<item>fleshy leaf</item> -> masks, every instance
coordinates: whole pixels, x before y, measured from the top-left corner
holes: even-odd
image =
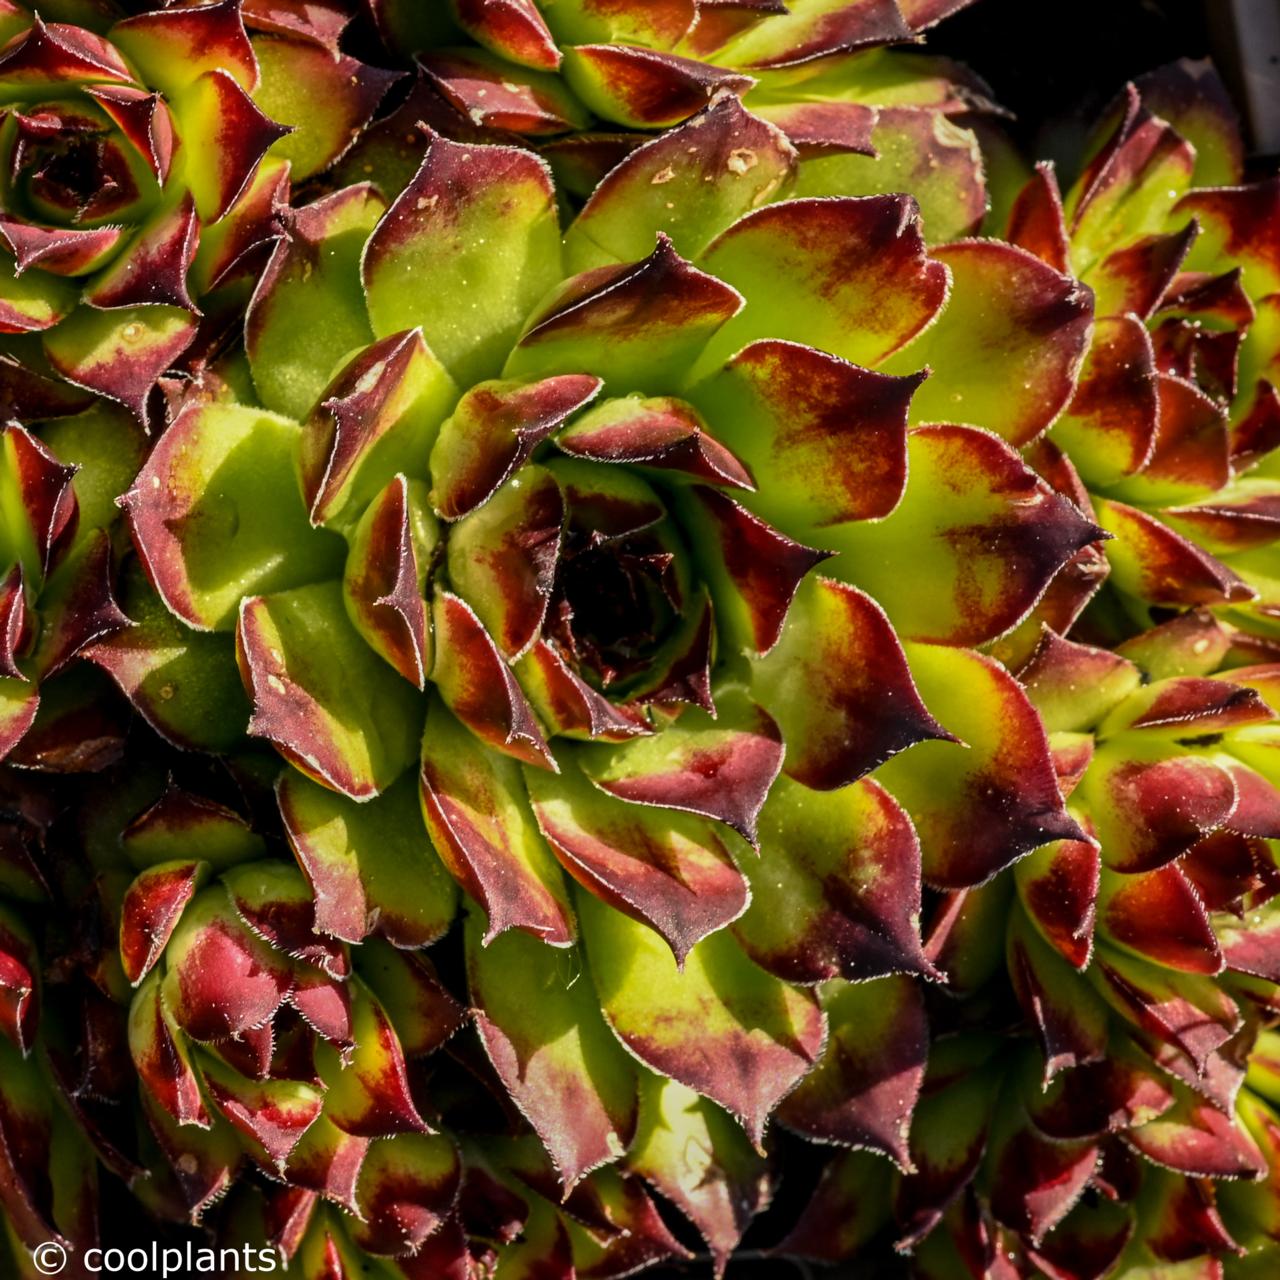
[[[678,498],[680,514],[701,567],[713,593],[719,638],[726,652],[741,651],[764,657],[779,642],[790,607],[804,577],[831,554],[794,541],[721,493],[699,485],[688,498]]]
[[[831,1027],[829,1040],[816,1068],[782,1103],[778,1115],[783,1124],[817,1140],[883,1152],[902,1168],[909,1168],[908,1133],[925,1071],[928,1036],[923,997],[918,984],[908,977],[891,977],[860,985],[837,983],[824,990],[822,999]]]
[[[592,401],[601,389],[600,379],[588,375],[568,374],[532,382],[492,381],[470,388],[442,429],[430,456],[434,507],[446,520],[456,519],[483,505],[529,458],[537,446],[574,414]]]
[[[1142,469],[1152,454],[1159,425],[1158,391],[1154,355],[1146,328],[1134,315],[1104,316],[1098,320],[1073,399],[1053,429],[1052,440],[1067,451],[1084,480],[1103,488]]]
[[[1208,977],[1176,972],[1100,944],[1089,972],[1094,985],[1115,1010],[1149,1036],[1183,1055],[1201,1078],[1212,1055],[1240,1029],[1241,1017],[1238,1005],[1220,985]]]
[[[904,498],[895,511],[881,522],[847,525],[825,532],[825,542],[843,553],[829,568],[864,587],[885,609],[903,638],[947,644],[978,644],[1011,629],[1039,599],[1056,572],[1080,550],[1103,535],[1078,508],[1029,469],[1015,451],[990,434],[957,425],[915,428],[909,435],[910,480]],[[900,565],[911,562],[915,572],[904,577]]]
[[[548,71],[558,70],[560,63],[560,55],[550,31],[533,0],[456,0],[454,6],[459,24],[480,43],[506,59],[521,65]]]
[[[381,1138],[404,1132],[424,1132],[426,1127],[412,1099],[404,1057],[396,1033],[380,1003],[359,979],[352,979],[352,1054],[345,1062],[332,1048],[322,1045],[317,1048],[317,1064],[326,1089],[324,1115],[340,1130],[355,1137]]]
[[[175,617],[148,583],[137,561],[130,560],[123,574],[121,604],[133,625],[91,645],[80,655],[105,670],[152,727],[170,742],[182,747],[222,753],[241,742],[251,712],[235,664],[233,639],[230,635],[196,632]]]
[[[890,0],[864,0],[851,4],[844,0],[810,0],[805,5],[788,5],[788,12],[748,28],[717,55],[727,61],[753,69],[774,69],[794,66],[830,56],[909,39],[912,33],[898,4]]]
[[[1216,975],[1223,969],[1223,956],[1203,904],[1180,867],[1171,864],[1139,874],[1119,875],[1109,870],[1103,871],[1098,900],[1098,924],[1110,941],[1165,966],[1193,973]]]
[[[523,795],[518,765],[509,757],[487,749],[440,703],[432,700],[423,741],[421,780],[422,807],[427,828],[442,861],[467,892],[484,907],[489,919],[490,941],[509,928],[520,928],[553,945],[566,946],[576,937],[572,912],[561,872],[538,832]]]
[[[368,506],[352,534],[344,578],[344,600],[349,618],[368,644],[394,667],[404,678],[422,690],[433,664],[432,640],[424,593],[425,581],[439,537],[437,524],[430,510],[424,484],[398,474]]]
[[[294,1146],[284,1173],[291,1185],[307,1189],[354,1211],[356,1207],[355,1189],[360,1169],[370,1146],[370,1139],[349,1134],[339,1128],[322,1113]]]
[[[1147,319],[1157,309],[1185,259],[1197,234],[1197,224],[1191,220],[1180,230],[1164,234],[1149,235],[1108,254],[1084,274],[1095,295],[1095,312],[1100,317],[1115,317],[1131,312],[1141,319]]]
[[[511,661],[522,655],[540,636],[553,587],[560,550],[565,505],[556,478],[541,467],[528,466],[506,483],[484,506],[464,517],[451,531],[447,547],[447,564],[452,585],[462,597],[474,603],[477,614],[505,656]]]
[[[560,280],[559,230],[549,171],[533,154],[515,148],[470,146],[432,135],[421,168],[380,221],[365,249],[362,269],[374,332],[381,335],[420,326],[431,349],[463,386],[495,374],[533,305]],[[461,310],[445,302],[456,294],[470,297],[476,305]],[[416,288],[412,281],[427,278],[435,282],[429,292]]]
[[[757,818],[782,764],[783,748],[778,728],[770,716],[736,690],[718,697],[716,719],[695,707],[657,736],[640,738],[612,747],[599,746],[575,756],[589,779],[604,792],[635,804],[654,805],[698,814],[721,821],[755,844]]]
[[[211,1099],[228,1122],[248,1138],[253,1146],[260,1147],[269,1162],[282,1169],[301,1136],[320,1114],[324,1098],[320,1090],[305,1082],[288,1080],[255,1080],[247,1078],[208,1054],[201,1059],[201,1072]]]
[[[438,1135],[403,1134],[373,1144],[362,1166],[355,1193],[361,1219],[349,1226],[354,1243],[373,1254],[397,1256],[418,1254],[430,1237],[439,1231],[457,1201],[462,1171],[458,1152],[449,1139]]]
[[[749,960],[726,931],[713,934],[694,947],[680,970],[665,943],[645,926],[598,902],[590,893],[577,896],[590,966],[604,1013],[624,1045],[645,1064],[721,1104],[740,1120],[753,1142],[759,1144],[770,1115],[781,1098],[812,1068],[825,1038],[826,1021],[814,998],[767,975]]]
[[[721,95],[729,97],[752,87],[754,79],[731,69],[653,49],[624,44],[582,44],[565,50],[564,74],[571,87],[587,106],[606,121],[629,128],[649,129],[677,125]]]
[[[740,311],[744,301],[736,289],[684,260],[660,231],[656,248],[646,259],[629,265],[599,267],[574,276],[552,294],[530,320],[504,368],[508,377],[531,377],[572,373],[589,366],[611,389],[659,394],[672,388],[689,370],[710,338]]]
[[[35,941],[15,913],[0,909],[0,1032],[25,1056],[30,1054],[40,1024],[41,1008],[39,962]]]
[[[1260,297],[1280,291],[1280,264],[1277,260],[1276,212],[1280,205],[1280,179],[1273,177],[1262,181],[1241,186],[1192,191],[1178,203],[1175,214],[1196,218],[1200,226],[1200,235],[1186,264],[1189,269],[1229,269],[1238,265],[1242,268],[1245,285],[1251,296]]]
[[[1195,753],[1180,745],[1149,740],[1137,741],[1128,736],[1113,743],[1103,743],[1082,786],[1082,795],[1089,808],[1106,864],[1115,871],[1133,873],[1154,870],[1172,861],[1228,820],[1237,802],[1237,786],[1230,772],[1203,752]]]
[[[457,399],[456,387],[426,345],[419,330],[395,333],[368,346],[343,367],[327,388],[306,423],[299,441],[299,473],[305,502],[313,524],[351,524],[356,515],[398,472],[425,481],[425,459],[438,427]]]
[[[448,929],[456,908],[457,893],[435,854],[422,823],[413,778],[405,777],[378,798],[362,805],[286,770],[277,784],[277,797],[288,838],[315,896],[315,929],[355,944],[375,932],[400,947],[422,947],[436,940]],[[413,883],[413,894],[405,894],[402,887],[406,877]]]
[[[1099,1150],[1092,1142],[1051,1142],[1038,1133],[1019,1102],[1007,1095],[1002,1100],[993,1123],[986,1166],[991,1183],[991,1211],[994,1217],[1038,1246],[1045,1235],[1058,1225],[1080,1198],[1098,1163]]]
[[[919,832],[926,883],[955,889],[981,883],[1025,853],[1055,839],[1083,838],[1083,834],[1064,809],[1042,724],[1017,682],[995,661],[968,651],[911,645],[907,654],[923,696],[960,740],[921,744],[908,755],[883,767],[878,778],[904,806]]]
[[[1243,169],[1242,143],[1239,120],[1228,90],[1209,60],[1197,61],[1184,58],[1141,76],[1135,82],[1145,106],[1162,119],[1167,121],[1194,146],[1196,154],[1194,185],[1200,188],[1226,186],[1240,181]]]
[[[778,1254],[836,1262],[854,1257],[888,1224],[890,1182],[880,1155],[855,1150],[836,1152],[826,1164],[811,1198],[784,1239],[777,1247]]]
[[[1073,243],[1073,258],[1077,271],[1085,272],[1120,241],[1162,230],[1171,208],[1190,183],[1195,150],[1170,124],[1145,110],[1135,87],[1129,84],[1125,91],[1112,133],[1090,159],[1067,197],[1066,210]]]
[[[476,1027],[489,1058],[519,1108],[536,1130],[550,1157],[566,1195],[590,1170],[619,1158],[635,1134],[637,1111],[635,1067],[604,1023],[589,976],[581,972],[582,956],[577,950],[560,951],[513,931],[486,945],[482,945],[483,920],[473,914],[467,925],[467,961],[470,995],[476,1010]]]
[[[761,340],[736,353],[720,373],[690,393],[719,437],[763,482],[759,490],[742,497],[742,502],[760,517],[790,532],[809,533],[845,521],[874,519],[889,515],[900,501],[907,485],[907,410],[923,379],[921,375],[898,378],[866,370],[811,348],[780,341]]]
[[[1096,504],[1098,522],[1115,538],[1106,548],[1113,581],[1120,590],[1153,604],[1202,605],[1253,599],[1254,591],[1235,572],[1150,514],[1122,503],[1105,501]]]
[[[1011,243],[1028,251],[1058,272],[1067,272],[1069,268],[1069,241],[1066,229],[1060,192],[1052,162],[1041,162],[1036,165],[1035,173],[1020,192],[1011,210],[1005,238]]]
[[[748,305],[739,317],[718,334],[698,367],[707,374],[754,339],[769,337],[816,347],[856,364],[873,365],[904,346],[933,320],[947,296],[948,268],[926,256],[917,206],[909,195],[854,197],[785,200],[747,214],[714,241],[700,258],[700,264],[744,295]]]
[[[740,217],[772,199],[791,175],[795,153],[777,128],[747,112],[733,95],[727,93],[701,114],[636,149],[601,182],[567,232],[566,247],[570,263],[578,269],[639,259],[651,251],[655,230],[667,233],[678,253],[693,260],[722,232]],[[571,54],[571,60],[583,58],[580,49]]]
[[[1113,652],[1075,643],[1044,627],[1039,642],[1027,663],[1018,672],[1018,677],[1050,732],[1073,732],[1098,727],[1112,708],[1139,688],[1142,674],[1133,663]]]
[[[293,181],[300,182],[324,170],[345,154],[369,122],[388,89],[398,77],[396,73],[366,64],[335,50],[328,50],[301,40],[259,36],[253,40],[254,55],[263,75],[254,100],[270,119],[293,129],[293,133],[277,142],[271,154],[290,162]]]
[[[721,1109],[678,1082],[643,1072],[640,1089],[640,1113],[635,1140],[626,1158],[627,1166],[651,1184],[693,1222],[712,1251],[717,1267],[722,1267],[737,1246],[755,1214],[766,1206],[774,1189],[766,1161],[752,1147],[740,1129]]]
[[[931,245],[976,234],[988,207],[980,146],[974,133],[951,120],[942,109],[885,106],[879,110],[869,138],[872,155],[861,155],[847,151],[840,154],[807,156],[800,163],[795,194],[802,197],[886,194],[908,190],[919,203],[924,234]]]
[[[1089,341],[1093,311],[1089,291],[1021,249],[992,241],[967,241],[934,250],[934,257],[950,269],[953,289],[945,312],[923,337],[895,359],[893,367],[904,370],[930,364],[938,373],[921,387],[912,403],[912,422],[957,422],[990,429],[1017,447],[1026,444],[1049,426],[1069,401]]]
[[[427,956],[371,937],[365,940],[355,957],[360,976],[379,999],[391,1020],[406,1056],[415,1059],[430,1055],[447,1043],[467,1020],[467,1012],[446,990]]]
[[[1028,1020],[1035,1026],[1043,1053],[1043,1080],[1046,1085],[1063,1069],[1080,1067],[1106,1058],[1109,1023],[1107,1007],[1079,978],[1074,968],[1036,932],[1021,912],[1013,913],[1007,939],[1007,965],[1014,990]]]
[[[241,406],[211,403],[191,406],[164,433],[129,492],[120,500],[128,516],[135,543],[150,578],[169,608],[189,625],[201,629],[231,630],[243,596],[295,587],[325,576],[341,565],[342,543],[325,532],[311,532],[293,477],[293,454],[299,438],[299,428],[279,416]],[[292,554],[281,557],[280,546],[291,546]]]
[[[162,953],[184,909],[198,889],[203,878],[204,865],[197,861],[178,861],[158,864],[147,869],[130,885],[121,906],[120,941],[121,960],[126,976],[135,987],[152,968]]]
[[[891,797],[873,781],[863,780],[834,791],[816,792],[783,778],[775,784],[761,814],[760,860],[743,859],[742,865],[752,890],[751,906],[734,926],[734,934],[755,963],[789,982],[812,983],[839,977],[857,981],[899,972],[933,977],[934,970],[922,951],[919,933],[920,894],[919,848],[911,822]]]
[[[252,933],[240,919],[224,889],[215,885],[203,891],[187,906],[166,947],[166,971],[161,998],[180,1027],[195,1040],[216,1041],[238,1036],[266,1023],[286,999],[294,981],[289,962]]]
[[[176,207],[162,211],[142,226],[133,240],[93,282],[85,292],[85,301],[101,309],[161,304],[194,311],[195,307],[187,288],[187,276],[196,252],[198,225],[194,204],[188,194]]]
[[[146,1095],[179,1124],[207,1128],[210,1123],[184,1037],[165,1007],[161,994],[161,978],[154,973],[143,984],[133,999],[129,1012],[128,1037],[133,1065],[145,1087]]]
[[[981,1161],[986,1144],[1000,1076],[986,1067],[991,1048],[987,1041],[961,1037],[934,1046],[921,1102],[917,1106],[911,1132],[910,1157],[914,1172],[898,1183],[893,1196],[894,1214],[902,1231],[902,1244],[916,1244],[937,1224],[946,1206],[972,1178]]]
[[[185,309],[158,304],[107,311],[81,308],[44,335],[44,349],[52,366],[71,383],[101,394],[126,406],[139,421],[145,421],[147,400],[159,376],[189,347],[196,336],[196,322]]]
[[[253,51],[244,28],[238,0],[218,0],[206,5],[150,12],[119,22],[112,29],[111,38],[144,74],[147,81],[174,95],[206,72],[218,69],[231,73],[244,89],[256,88],[258,73]]]
[[[572,764],[556,775],[528,773],[529,796],[539,828],[564,868],[590,891],[618,911],[647,924],[661,936],[681,964],[695,943],[740,916],[749,898],[748,887],[720,833],[702,817],[625,803],[591,787]]]
[[[610,702],[573,670],[557,645],[540,639],[515,666],[517,677],[540,718],[551,732],[564,737],[621,741],[651,732],[649,722],[637,707]]]
[[[1100,876],[1100,855],[1096,844],[1091,841],[1063,840],[1048,844],[1032,852],[1015,865],[1014,876],[1022,907],[1045,939],[1077,969],[1083,969],[1091,957],[1097,892]]]
[[[671,397],[649,398],[634,396],[607,400],[556,435],[555,446],[573,458],[656,469],[669,475],[750,490],[755,487],[751,474],[738,458],[710,433],[697,411],[689,404]]]
[[[436,663],[431,677],[453,714],[487,746],[525,763],[554,771],[555,761],[522,690],[498,648],[473,611],[461,598],[448,592],[441,592],[434,601],[433,616],[437,644]]]
[[[897,637],[882,610],[869,596],[846,584],[815,576],[801,583],[779,641],[766,657],[753,661],[751,692],[779,724],[787,749],[786,774],[809,787],[828,791],[856,780],[915,743],[948,736],[919,699]]]
[[[421,711],[412,701],[406,703],[400,678],[378,659],[348,622],[338,583],[324,583],[267,596],[252,597],[243,602],[237,634],[237,655],[244,683],[255,705],[249,732],[269,740],[308,776],[355,799],[366,800],[388,787],[416,758]]]
[[[262,159],[290,130],[268,118],[226,69],[217,68],[206,72],[183,92],[181,112],[186,127],[195,135],[218,138],[221,145],[206,149],[201,164],[188,169],[190,189],[202,220],[213,223],[226,214],[249,187]],[[199,12],[189,8],[182,12]]]
[[[1156,1164],[1198,1178],[1259,1178],[1266,1173],[1266,1162],[1248,1132],[1216,1108],[1180,1088],[1174,1107],[1158,1118],[1126,1133],[1123,1140]]]
[[[369,184],[348,187],[284,215],[285,236],[278,241],[249,305],[245,325],[245,345],[256,389],[266,407],[305,421],[337,370],[337,366],[373,340],[360,280],[359,261],[367,237],[385,210],[385,202]],[[327,323],[321,328],[296,323],[299,315],[324,315]]]
[[[218,871],[262,857],[266,851],[265,841],[239,813],[201,794],[185,790],[170,781],[155,802],[131,819],[118,834],[119,844],[131,866],[145,872],[160,864],[196,858]]]

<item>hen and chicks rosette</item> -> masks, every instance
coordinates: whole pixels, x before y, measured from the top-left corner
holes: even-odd
[[[402,191],[357,182],[294,209],[248,310],[244,341],[253,388],[188,404],[160,439],[123,502],[149,591],[204,644],[170,670],[168,706],[236,661],[249,696],[248,729],[287,758],[275,792],[297,866],[251,858],[160,861],[129,888],[121,934],[135,997],[132,1044],[151,1108],[171,1144],[225,1140],[200,1172],[247,1157],[287,1185],[295,1256],[348,1267],[361,1249],[411,1276],[496,1257],[499,1274],[616,1275],[680,1251],[643,1188],[655,1188],[695,1223],[722,1265],[771,1191],[770,1127],[880,1152],[903,1165],[917,1080],[890,1060],[927,1037],[921,984],[942,978],[919,937],[923,882],[954,891],[978,884],[1045,842],[1086,835],[1065,810],[1045,731],[1015,678],[977,647],[1018,625],[1058,570],[1102,531],[1005,442],[1043,432],[1069,400],[1092,328],[1089,291],[1025,251],[990,240],[930,247],[912,196],[821,191],[825,155],[720,91],[691,118],[630,149],[574,214],[542,159],[524,147],[428,135],[420,167]],[[447,1107],[447,1072],[426,1055],[456,1026],[456,1011],[417,1012],[433,979],[384,941],[419,947],[447,931],[461,886],[467,996],[478,1044],[469,1075],[489,1082],[526,1138],[423,1132]],[[314,1056],[275,1051],[273,1029],[296,1033],[300,1019]],[[137,636],[101,645],[102,661],[140,661]],[[166,702],[152,689],[139,703],[163,727]]]
[[[1198,1270],[1271,1228],[1266,1053],[1237,1094],[1245,1057],[1274,1000],[1260,909],[1272,883],[1265,516],[1218,511],[1269,447],[1260,355],[1232,365],[1206,316],[1231,283],[1170,272],[1148,304],[1112,299],[1092,264],[1165,227],[1133,172],[1141,139],[1182,129],[1198,182],[1237,181],[1217,91],[1189,70],[1132,91],[1062,213],[1045,170],[1012,209],[1007,242],[975,238],[988,207],[985,177],[1007,164],[980,85],[953,67],[878,46],[908,39],[959,4],[460,2],[446,10],[377,0],[368,13],[390,48],[418,55],[409,97],[356,140],[358,111],[313,151],[321,73],[279,76],[261,108],[298,128],[274,153],[323,176],[285,208],[268,192],[274,246],[249,301],[243,347],[168,399],[171,418],[122,501],[136,554],[119,596],[133,627],[97,636],[87,651],[171,743],[231,754],[236,792],[120,775],[119,828],[97,864],[122,945],[110,988],[132,991],[128,1038],[156,1157],[156,1210],[202,1216],[219,1200],[224,1236],[280,1242],[301,1276],[618,1276],[685,1252],[649,1191],[688,1217],[721,1268],[777,1185],[779,1129],[836,1149],[816,1195],[779,1252],[834,1260],[895,1242],[922,1275],[1089,1277],[1182,1261]],[[244,3],[263,69],[276,41],[317,69],[337,58],[345,6]],[[1122,413],[1138,461],[1118,477],[1094,465]],[[1224,231],[1187,264],[1222,277],[1245,251]],[[1112,390],[1114,330],[1151,359]],[[238,801],[246,775],[274,785],[275,818]],[[1238,302],[1226,322],[1249,352],[1266,336]],[[1197,216],[1257,197],[1194,192]],[[289,762],[280,772],[243,746],[244,729]],[[1183,556],[1165,572],[1130,528]],[[29,361],[48,385],[64,373],[49,354]],[[1245,1176],[1219,1199],[1206,1179]]]

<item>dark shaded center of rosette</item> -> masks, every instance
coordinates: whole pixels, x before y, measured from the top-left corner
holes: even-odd
[[[618,541],[592,545],[589,539],[581,539],[579,547],[568,546],[561,562],[549,622],[554,636],[607,687],[643,673],[675,622],[683,596],[674,564],[675,554],[649,533]]]
[[[10,113],[0,130],[0,151],[3,155],[4,205],[7,212],[57,226],[90,228],[123,218],[136,219],[153,201],[158,186],[135,151],[119,135],[106,114],[92,104],[51,102],[31,105]]]
[[[627,477],[626,492],[593,491],[581,482],[591,467],[565,484],[566,522],[545,629],[574,661],[583,676],[599,688],[622,698],[647,685],[680,627],[690,599],[689,554],[671,517],[666,513],[659,495],[636,476]]]

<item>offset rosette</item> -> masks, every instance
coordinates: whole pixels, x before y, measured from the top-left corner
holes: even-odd
[[[1261,637],[1273,636],[1276,594],[1274,449],[1280,438],[1280,405],[1275,388],[1280,350],[1280,278],[1275,269],[1280,190],[1274,179],[1242,185],[1242,147],[1230,101],[1213,71],[1205,64],[1179,63],[1131,84],[1101,124],[1079,177],[1061,200],[1052,169],[1042,165],[1020,194],[1009,218],[1009,237],[1060,270],[1073,270],[1095,291],[1098,323],[1074,399],[1050,435],[1094,497],[1098,519],[1115,537],[1107,547],[1111,578],[1089,619],[1096,635],[1116,640],[1173,611],[1211,604]],[[1045,619],[1058,630],[1071,621],[1061,612]]]
[[[132,1119],[123,1103],[130,1080],[123,1011],[81,956],[92,949],[82,901],[85,866],[65,818],[80,779],[69,784],[59,777],[0,764],[0,1226],[0,1261],[13,1276],[32,1276],[31,1251],[51,1241],[68,1255],[64,1275],[90,1280],[83,1252],[100,1244],[99,1181],[108,1176],[130,1182],[141,1174],[131,1139]]]
[[[308,884],[293,862],[270,857],[271,845],[243,812],[243,801],[225,777],[205,780],[197,789],[136,764],[132,774],[113,783],[123,794],[96,798],[106,817],[89,819],[94,828],[115,824],[117,838],[91,844],[108,916],[118,923],[117,985],[129,994],[128,1040],[146,1132],[141,1153],[151,1175],[145,1200],[155,1214],[198,1222],[211,1206],[255,1169],[271,1180],[287,1182],[295,1198],[344,1206],[352,1238],[373,1254],[390,1258],[414,1253],[451,1213],[460,1185],[459,1155],[451,1141],[433,1132],[415,1095],[424,1060],[452,1037],[463,1015],[426,960],[396,948],[433,942],[452,919],[456,889],[431,852],[393,838],[381,848],[403,874],[413,869],[413,887],[354,957],[342,941],[315,930],[315,906]],[[411,815],[416,804],[411,784],[400,789]],[[233,775],[253,761],[232,761]]]
[[[203,297],[261,264],[253,255],[276,235],[275,205],[288,197],[288,161],[303,178],[336,159],[368,120],[392,77],[322,46],[326,33],[300,17],[277,32],[272,7],[232,0],[161,8],[113,20],[114,5],[72,6],[94,28],[50,20],[7,0],[0,8],[0,263],[0,331],[14,336],[11,349],[27,370],[25,382],[51,371],[72,384],[118,401],[144,421],[155,380],[195,342]],[[267,115],[264,107],[308,123],[296,136]],[[269,29],[250,40],[243,18],[252,13]]]
[[[1085,836],[1065,811],[1045,734],[1022,690],[1000,665],[969,650],[1017,625],[1061,566],[1101,532],[987,427],[1042,431],[1069,396],[1090,327],[1089,298],[1070,280],[1008,245],[964,245],[1000,330],[972,324],[945,257],[927,252],[915,204],[906,196],[794,197],[796,149],[729,94],[616,167],[562,236],[549,171],[527,150],[432,140],[416,177],[390,206],[368,185],[344,189],[293,212],[247,316],[246,345],[259,403],[193,404],[166,431],[122,503],[154,592],[177,620],[215,640],[231,635],[252,708],[249,729],[290,761],[276,788],[288,839],[313,894],[317,935],[357,944],[405,908],[388,870],[388,839],[442,862],[467,894],[466,969],[486,1066],[541,1142],[552,1200],[525,1203],[547,1257],[588,1248],[558,1203],[598,1169],[620,1207],[639,1176],[675,1200],[724,1259],[771,1186],[761,1147],[774,1112],[798,1132],[902,1158],[915,1086],[897,1094],[892,1115],[842,1103],[846,1081],[894,1062],[903,1028],[922,1045],[920,990],[906,975],[937,977],[917,932],[922,879],[953,889],[978,883],[1046,841]],[[953,426],[919,370],[926,361],[972,400],[975,426]],[[874,1038],[866,1034],[866,991],[885,993]],[[981,396],[983,381],[1029,388],[1018,397]],[[404,809],[416,772],[422,812]]]
[[[1009,1276],[1125,1276],[1176,1263],[1216,1268],[1274,1228],[1275,1132],[1266,1062],[1279,987],[1274,906],[1280,886],[1274,842],[1280,832],[1280,775],[1275,768],[1277,668],[1228,665],[1249,652],[1205,610],[1142,634],[1114,653],[1074,643],[1047,631],[1020,678],[1047,727],[1069,808],[1086,837],[1046,845],[985,886],[947,895],[934,905],[925,952],[949,980],[929,1009],[933,1039],[910,1134],[908,1171],[884,1193],[882,1169],[865,1153],[840,1156],[829,1167],[808,1210],[781,1250],[831,1260],[850,1256],[887,1227],[923,1276],[986,1275],[998,1255]],[[1252,1049],[1254,1090],[1240,1092]],[[953,1270],[956,1254],[973,1259],[972,1272]]]
[[[504,142],[518,134],[540,148],[566,192],[585,200],[611,167],[647,140],[645,132],[681,124],[726,91],[778,126],[801,152],[797,193],[814,196],[911,192],[919,202],[930,241],[940,243],[976,232],[987,208],[984,167],[975,131],[992,108],[984,82],[950,60],[894,50],[893,45],[918,44],[924,31],[969,2],[897,3],[893,0],[804,0],[800,3],[722,3],[718,0],[614,0],[463,0],[428,8],[409,0],[371,0],[370,8],[385,43],[395,56],[414,56],[418,80],[410,99],[360,143],[343,171],[351,181],[371,180],[392,197],[416,169],[415,128],[421,120],[455,141]],[[746,151],[725,163],[752,163]]]

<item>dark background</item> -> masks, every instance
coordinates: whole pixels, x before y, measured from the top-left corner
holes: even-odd
[[[1178,58],[1210,56],[1214,44],[1205,16],[1223,0],[981,0],[928,32],[926,51],[948,55],[968,64],[991,84],[996,102],[1017,114],[1014,130],[1023,144],[1032,145],[1045,123],[1083,107],[1093,116],[1129,79]],[[1222,42],[1228,33],[1212,32]]]

